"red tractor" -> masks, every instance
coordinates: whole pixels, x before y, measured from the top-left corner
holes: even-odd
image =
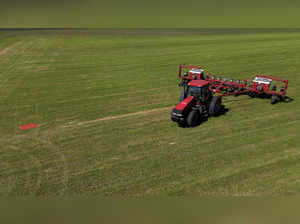
[[[180,97],[180,102],[174,107],[172,111],[171,116],[172,121],[177,122],[179,126],[186,126],[190,127],[194,126],[198,124],[203,120],[210,116],[218,116],[221,112],[222,108],[222,96],[214,96],[212,91],[210,89],[210,83],[204,79],[204,71],[199,68],[201,67],[193,66],[180,66],[179,75],[181,79],[179,86],[183,87],[182,93]],[[182,68],[191,68],[191,70],[182,76],[181,75]]]
[[[252,97],[264,97],[271,98],[271,105],[279,101],[284,101],[287,99],[286,94],[288,86],[288,80],[282,80],[274,77],[262,75],[258,75],[250,82],[238,80],[237,81],[218,78],[213,75],[204,76],[204,71],[198,66],[184,65],[180,65],[179,70],[179,77],[181,80],[179,86],[183,87],[179,102],[172,110],[171,115],[171,120],[178,123],[179,126],[193,127],[201,123],[201,121],[205,120],[210,116],[217,116],[226,111],[225,108],[222,104],[222,96],[227,96],[232,95],[236,96],[246,94]],[[271,86],[272,81],[276,81],[284,84],[278,92],[275,85]],[[182,75],[183,69],[190,69],[188,71],[183,74]]]

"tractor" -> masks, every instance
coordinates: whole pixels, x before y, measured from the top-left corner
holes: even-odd
[[[180,101],[173,109],[171,113],[171,117],[172,121],[177,122],[179,126],[183,127],[187,126],[192,127],[197,125],[210,116],[217,116],[221,113],[222,107],[222,96],[214,96],[212,92],[209,87],[209,82],[203,79],[203,71],[200,73],[196,73],[193,80],[187,79],[183,79],[180,84],[183,88],[183,90],[179,100]],[[188,76],[188,74],[185,75]]]
[[[226,111],[224,106],[222,104],[222,96],[228,96],[248,95],[253,98],[255,97],[270,98],[271,100],[271,104],[281,101],[291,101],[292,99],[286,96],[288,85],[288,80],[283,80],[275,77],[257,74],[254,79],[248,82],[247,80],[239,80],[235,81],[232,79],[228,80],[225,78],[218,78],[214,75],[208,75],[204,76],[204,71],[199,66],[187,65],[179,65],[179,75],[180,81],[179,86],[182,87],[182,92],[179,99],[179,103],[171,110],[171,120],[178,123],[179,126],[184,127],[192,127],[197,125],[211,116],[217,116]],[[271,86],[273,81],[284,84],[283,85],[278,92],[276,85]],[[189,69],[187,72],[183,73],[183,69]]]

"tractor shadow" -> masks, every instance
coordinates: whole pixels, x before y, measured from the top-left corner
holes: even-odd
[[[290,97],[286,96],[285,97],[283,101],[285,103],[289,103],[293,101],[294,101],[294,99]]]
[[[220,114],[216,116],[226,115],[227,112],[229,112],[229,109],[224,106],[226,105],[221,105],[221,107]]]
[[[260,95],[253,97],[249,96],[248,98],[234,99],[228,100],[227,99],[225,103],[232,102],[246,101],[257,100],[264,100],[268,99],[271,100],[271,96],[267,95]],[[283,98],[282,96],[282,99],[277,101],[276,104],[279,103],[289,103],[293,101],[294,101],[294,99],[288,96],[284,96]]]
[[[290,97],[286,96],[283,96],[283,97],[279,99],[279,100],[274,103],[274,104],[283,103],[289,103],[293,101],[294,101],[294,99]],[[271,96],[267,95],[257,95],[259,96],[251,97],[251,95],[249,99],[259,99],[263,100],[267,99],[271,100]]]

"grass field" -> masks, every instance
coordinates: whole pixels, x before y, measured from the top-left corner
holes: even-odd
[[[0,11],[0,28],[20,28],[45,27],[49,28],[53,27],[92,28],[177,28],[256,28],[263,28],[267,27],[272,28],[299,28],[300,15],[299,10],[300,6],[300,2],[296,0],[253,0],[249,1],[231,0],[187,0],[183,2],[179,0],[153,0],[149,1],[127,0],[128,1],[116,0],[105,1],[97,0],[55,0],[49,1],[25,0],[2,0]]]
[[[0,196],[18,196],[31,195],[47,197],[57,195],[124,195],[128,196],[197,194],[202,195],[282,195],[300,193],[300,106],[299,102],[300,68],[300,30],[196,30],[153,30],[106,30],[0,31]],[[224,116],[212,118],[196,128],[180,128],[170,121],[170,109],[177,103],[180,92],[177,77],[177,67],[182,63],[202,65],[207,71],[231,78],[251,78],[257,72],[281,77],[290,80],[288,95],[293,98],[293,102],[270,105],[269,100],[252,99],[247,96],[229,97],[223,100],[229,111]],[[39,123],[39,128],[26,131],[19,130],[18,126],[33,122]]]

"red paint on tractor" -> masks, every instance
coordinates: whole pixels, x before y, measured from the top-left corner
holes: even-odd
[[[38,124],[34,123],[30,123],[32,124],[27,124],[20,126],[19,127],[20,130],[26,130],[36,128],[38,127]]]
[[[175,106],[175,109],[183,111],[191,102],[194,98],[195,97],[191,96],[187,98],[182,101]]]
[[[190,86],[201,87],[205,86],[209,84],[209,82],[205,80],[201,80],[197,79],[199,80],[194,80],[190,81],[188,85]]]

